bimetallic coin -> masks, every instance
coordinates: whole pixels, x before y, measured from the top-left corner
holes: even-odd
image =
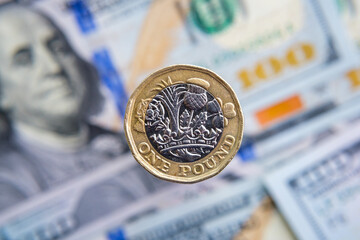
[[[149,76],[133,93],[127,105],[125,120],[125,133],[131,150],[136,160],[150,173],[162,179],[182,183],[192,183],[202,181],[219,173],[231,160],[237,152],[241,143],[243,131],[243,117],[240,105],[234,92],[226,82],[213,72],[204,68],[188,65],[175,65],[160,70]]]

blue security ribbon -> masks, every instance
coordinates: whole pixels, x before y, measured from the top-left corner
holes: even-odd
[[[112,61],[108,50],[104,48],[97,51],[93,53],[93,61],[98,71],[100,77],[103,83],[111,92],[113,96],[118,110],[122,117],[126,116],[125,115],[126,107],[128,98],[122,79],[120,75],[116,69]]]
[[[241,146],[237,154],[239,155],[242,161],[247,162],[253,161],[256,157],[256,156],[254,148],[254,142],[249,139],[244,138],[242,142]]]
[[[113,230],[107,233],[107,236],[108,240],[126,240],[124,230],[120,228]]]
[[[81,32],[85,34],[87,34],[95,30],[96,29],[96,25],[92,14],[85,1],[83,0],[74,0],[68,3],[69,8],[73,13],[75,17]]]

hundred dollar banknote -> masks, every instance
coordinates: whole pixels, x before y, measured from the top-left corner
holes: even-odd
[[[194,189],[178,187],[150,196],[137,205],[127,207],[132,214],[128,214],[127,210],[121,209],[106,217],[102,218],[71,236],[70,240],[85,239],[97,240],[130,239],[245,239],[251,240],[268,239],[296,239],[270,198],[266,194],[261,183],[253,180],[244,180],[240,182],[236,175],[243,176],[249,168],[237,164],[230,167],[237,174],[226,174],[226,178],[235,180],[218,184],[216,188],[211,187],[208,191],[206,186]],[[277,159],[277,163],[268,168],[272,171],[277,171],[287,165],[291,165],[293,161],[311,156],[316,149],[326,143],[331,136],[336,138],[347,129],[357,130],[360,125],[359,117],[351,122],[341,124],[323,133],[318,140],[309,145],[290,158]],[[208,210],[207,206],[211,209],[223,204],[227,201],[229,196],[233,196],[229,192],[233,194],[248,192],[256,191],[263,192],[256,202],[256,206],[251,205],[230,211],[220,211],[205,219],[199,220]],[[277,206],[286,207],[288,203],[282,202],[277,202]],[[182,222],[193,223],[196,219],[200,221],[193,225],[186,225]],[[130,210],[133,208],[142,210]],[[234,203],[241,201],[237,199]]]
[[[150,224],[156,229],[162,229],[161,227],[164,223],[161,219],[169,219],[171,216],[180,217],[183,210],[179,211],[171,209],[185,209],[184,205],[188,206],[193,204],[195,199],[200,198],[203,204],[206,204],[211,198],[207,196],[222,195],[220,188],[225,188],[232,189],[232,191],[237,192],[237,186],[231,182],[225,182],[225,183],[217,185],[217,189],[211,187],[211,191],[201,191],[197,193],[197,189],[191,192],[187,186],[185,191],[182,187],[166,191],[146,199],[145,202],[155,202],[162,207],[152,208],[136,207],[144,211],[134,211],[137,215],[135,223],[133,222],[134,216],[126,219],[119,216],[128,216],[121,209],[108,217],[100,219],[93,225],[87,227],[73,236],[70,240],[83,239],[92,239],[96,240],[113,239],[131,239],[132,234],[127,231],[137,231],[130,227],[131,230],[127,230],[127,226],[137,226],[137,222],[141,222],[141,218],[146,218],[146,227],[150,223],[155,222],[159,224],[155,226]],[[263,200],[259,200],[259,205],[255,208],[251,208],[250,215],[243,216],[244,211],[248,212],[247,208],[225,214],[219,214],[210,221],[201,226],[201,234],[196,236],[205,236],[204,239],[252,239],[256,240],[261,239],[285,239],[289,240],[295,238],[269,197],[264,196]],[[265,164],[266,168],[271,171],[281,168],[285,165],[290,164],[304,154],[311,154],[318,146],[327,142],[329,137],[333,137],[349,129],[357,129],[356,126],[360,126],[359,114],[355,119],[347,122],[338,122],[329,129],[324,130],[315,138],[310,141],[295,152],[286,156],[279,156],[273,159],[268,159],[269,163]],[[257,168],[252,169],[246,164],[237,164],[241,161],[236,161],[236,165],[229,165],[236,174],[226,174],[227,178],[237,181],[236,176],[260,176],[265,173],[257,170]],[[197,215],[202,213],[195,212],[191,217],[196,219]],[[260,183],[259,185],[254,184],[254,188],[261,187]],[[188,195],[190,199],[179,197]],[[144,206],[149,204],[140,203]],[[142,213],[150,213],[149,215],[143,214]],[[248,184],[245,180],[244,185]]]
[[[129,204],[163,190],[169,186],[151,178],[131,164],[126,163],[129,158],[121,132],[127,97],[142,78],[152,71],[165,65],[185,62],[205,66],[221,74],[235,88],[240,99],[247,107],[245,111],[248,128],[241,157],[245,159],[258,159],[259,155],[267,156],[304,135],[338,121],[343,116],[352,118],[359,106],[351,102],[358,94],[358,85],[354,84],[354,74],[334,76],[334,72],[342,71],[352,60],[347,39],[343,37],[341,25],[333,5],[325,1],[308,0],[288,1],[225,1],[133,1],[55,0],[51,1],[36,1],[31,5],[44,13],[33,14],[23,9],[3,10],[10,5],[0,6],[0,29],[5,38],[0,39],[2,53],[0,57],[1,88],[0,115],[1,134],[0,151],[0,178],[1,232],[0,236],[5,239],[43,238],[48,239],[65,237],[90,229],[96,223],[103,224],[107,218],[120,216],[126,206],[143,212],[141,207],[132,208]],[[50,124],[56,131],[45,132],[38,128],[31,128],[20,122]],[[224,186],[241,171],[219,179],[215,186]],[[197,190],[174,196],[179,203],[189,195],[196,195]],[[214,188],[210,183],[202,188],[204,192]],[[18,83],[16,87],[2,89],[9,83]],[[27,31],[34,26],[44,31]],[[22,114],[6,114],[12,110]],[[91,64],[81,60],[86,58]],[[162,207],[155,204],[154,209]]]
[[[129,154],[123,132],[101,126],[91,117],[101,113],[106,107],[106,94],[102,93],[103,87],[93,65],[85,61],[72,47],[61,29],[49,17],[27,5],[21,5],[11,2],[0,6],[0,58],[0,89],[1,93],[0,112],[0,239],[51,239],[63,237],[96,220],[143,197],[150,195],[166,187],[166,183],[151,176],[138,165]]]
[[[322,0],[279,0],[270,2],[265,0],[213,0],[209,1],[195,0],[163,0],[109,1],[105,3],[95,0],[82,0],[72,1],[59,0],[55,1],[41,1],[34,5],[48,14],[62,27],[79,51],[97,67],[107,88],[106,92],[113,98],[111,106],[116,106],[119,113],[124,113],[126,98],[135,88],[149,73],[164,66],[180,63],[194,64],[206,67],[220,74],[234,88],[244,109],[246,125],[244,143],[241,153],[244,159],[251,160],[275,152],[278,145],[273,145],[275,136],[289,133],[289,129],[300,129],[300,121],[302,126],[325,113],[335,109],[341,102],[337,101],[338,96],[333,89],[334,74],[342,70],[354,61],[352,48],[348,38],[346,38],[334,5]],[[121,126],[121,117],[107,115],[112,125]],[[341,98],[347,99],[354,95],[347,92],[339,94]],[[341,82],[346,88],[349,80],[344,78]],[[298,130],[299,135],[308,133]]]
[[[70,43],[73,39],[66,35],[62,25],[56,23],[47,15],[35,9],[30,5],[21,5],[11,2],[0,5],[0,35],[5,37],[0,38],[0,88],[1,92],[0,113],[0,239],[48,239],[61,238],[70,235],[113,212],[149,196],[172,185],[154,178],[140,168],[131,156],[121,130],[106,112],[109,104],[109,92],[115,85],[119,101],[126,104],[125,93],[120,91],[119,76],[109,55],[100,54],[95,63],[104,67],[103,72],[96,71],[94,65],[87,62]],[[208,181],[206,187],[192,191],[194,195],[231,181],[237,174],[218,177],[215,183]],[[191,193],[186,191],[181,197],[185,198]],[[104,124],[97,120],[98,116],[102,117]]]
[[[336,0],[328,4],[334,4],[340,14],[342,27],[346,30],[344,37],[348,37],[353,44],[354,60],[345,70],[330,76],[324,76],[328,79],[327,82],[318,84],[313,88],[308,88],[306,91],[302,90],[303,94],[307,95],[307,99],[314,103],[321,103],[324,111],[314,111],[309,115],[316,114],[306,121],[308,124],[299,124],[301,127],[289,129],[288,134],[277,134],[277,136],[270,139],[255,147],[258,154],[258,160],[264,164],[263,168],[265,170],[278,160],[291,157],[295,152],[299,152],[311,147],[324,134],[329,133],[330,129],[336,128],[341,125],[351,125],[352,119],[357,118],[359,111],[358,107],[360,84],[360,59],[358,30],[359,26],[358,15],[359,1]],[[305,113],[302,117],[298,117],[292,120],[299,122],[303,122],[304,118],[309,118]],[[277,149],[276,154],[269,154],[270,148]]]
[[[306,121],[307,125],[301,124],[300,128],[293,128],[286,134],[280,134],[276,137],[272,138],[273,142],[268,141],[268,143],[257,146],[257,150],[260,162],[264,163],[263,169],[267,169],[277,160],[291,157],[293,153],[305,150],[313,145],[325,134],[330,132],[338,132],[337,128],[341,125],[353,125],[352,121],[358,117],[359,110],[356,102],[359,102],[360,79],[360,56],[357,32],[358,24],[357,17],[358,13],[357,9],[360,1],[353,1],[333,1],[341,17],[341,22],[347,36],[353,44],[353,46],[356,60],[343,71],[333,75],[329,76],[327,82],[319,84],[314,88],[307,90],[309,101],[325,103],[327,110],[321,114],[312,112],[318,116]],[[277,151],[274,155],[269,154],[268,149],[273,147],[273,145],[278,145],[276,148],[281,151]],[[302,118],[300,117],[294,121],[302,122]]]
[[[5,211],[0,216],[0,240],[34,239],[62,239],[72,237],[82,239],[89,239],[85,236],[104,233],[104,227],[108,228],[123,219],[129,219],[133,220],[149,213],[172,207],[200,197],[205,194],[227,186],[242,178],[242,163],[238,158],[234,161],[216,178],[196,185],[186,186],[163,181],[152,176],[139,166],[128,154],[126,158],[116,164],[109,165],[96,171],[95,173],[86,175],[29,200]]]
[[[279,207],[294,232],[299,239],[330,239],[343,239],[354,240],[360,238],[359,212],[360,208],[360,193],[359,189],[360,183],[360,124],[334,136],[327,141],[286,165],[277,169],[265,176],[265,184],[271,195]]]
[[[77,178],[77,179],[20,203],[3,211],[0,216],[0,239],[15,239],[49,239],[60,238],[70,234],[98,219],[111,213],[115,210],[126,206],[142,198],[157,192],[166,187],[166,183],[157,179],[149,174],[132,161],[131,155],[127,154],[116,163],[104,167],[92,174],[86,174]],[[6,192],[2,192],[4,198],[9,194]]]
[[[231,183],[221,188],[214,189],[188,201],[184,201],[178,202],[154,211],[145,211],[147,214],[137,218],[125,216],[127,215],[126,211],[122,213],[100,222],[80,234],[73,236],[68,239],[75,240],[79,239],[100,240],[139,239],[243,239],[251,240],[270,239],[282,239],[290,240],[294,238],[291,232],[275,208],[271,200],[266,194],[260,182],[253,180],[248,180],[242,181],[236,180]],[[160,205],[166,205],[179,195],[170,190],[150,197],[146,199],[147,205],[152,202],[156,202]]]
[[[124,239],[219,239],[231,239],[239,229],[242,223],[245,223],[252,213],[261,203],[265,195],[265,191],[259,183],[254,181],[250,182],[237,181],[227,186],[200,197],[190,202],[186,202],[173,207],[142,218],[136,221],[120,225],[108,231],[108,239],[120,239],[120,235]],[[236,218],[229,219],[227,224],[223,224],[219,226],[217,221],[224,217],[226,217],[230,214],[236,214]],[[222,236],[219,237],[218,233]]]

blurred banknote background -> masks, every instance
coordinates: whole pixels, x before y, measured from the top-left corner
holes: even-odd
[[[87,239],[92,240],[161,239],[312,240],[359,240],[360,234],[360,0],[59,0],[46,0],[13,2],[1,0],[0,5],[0,240],[14,240]],[[178,63],[199,65],[215,71],[232,86],[242,104],[245,120],[244,139],[239,153],[226,169],[216,177],[194,185],[183,185],[162,181],[147,173],[133,158],[128,149],[123,132],[123,120],[128,97],[146,76],[159,68]]]

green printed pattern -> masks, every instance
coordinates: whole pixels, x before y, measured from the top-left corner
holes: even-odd
[[[195,25],[199,28],[204,32],[208,34],[214,34],[222,31],[229,27],[234,20],[235,16],[235,7],[236,5],[235,0],[192,0],[191,5],[191,15],[194,21]]]

